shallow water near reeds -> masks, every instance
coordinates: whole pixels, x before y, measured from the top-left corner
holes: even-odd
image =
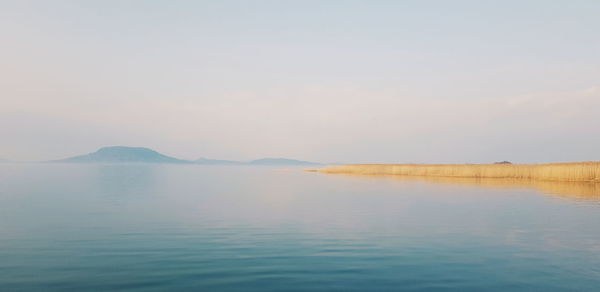
[[[442,179],[433,180],[387,177],[346,176],[304,172],[300,169],[257,167],[134,164],[128,165],[0,164],[0,291],[106,291],[110,290],[167,291],[187,290],[224,291],[428,290],[453,291],[593,291],[600,287],[600,198],[597,185]]]

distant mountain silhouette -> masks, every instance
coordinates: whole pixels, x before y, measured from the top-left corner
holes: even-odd
[[[254,165],[259,165],[280,166],[293,166],[314,165],[318,165],[321,163],[310,162],[284,158],[261,158],[263,159],[259,159],[248,162],[247,164]]]
[[[236,165],[245,164],[242,162],[226,160],[209,159],[205,158],[200,158],[198,159],[193,161],[193,163],[197,164],[210,165]]]
[[[164,155],[148,148],[140,147],[110,146],[112,147],[104,147],[93,153],[73,157],[60,160],[52,161],[55,162],[80,163],[100,163],[104,162],[133,163],[174,163],[181,164],[194,163],[190,161],[182,160]]]
[[[140,147],[111,146],[101,148],[95,152],[83,155],[76,156],[64,159],[49,161],[49,162],[72,163],[163,163],[186,164],[213,165],[250,165],[273,166],[297,166],[320,165],[319,163],[283,158],[266,158],[245,162],[202,158],[192,161],[179,159],[164,155],[158,152],[148,148]]]
[[[250,165],[273,166],[290,166],[313,165],[319,165],[319,163],[282,158],[264,158],[246,162],[239,161],[221,160],[210,159],[204,158],[197,159],[193,162],[197,164],[210,165]]]

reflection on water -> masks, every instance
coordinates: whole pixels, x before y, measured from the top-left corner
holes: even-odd
[[[97,173],[91,177],[95,178],[97,189],[103,193],[108,197],[112,197],[116,199],[124,196],[147,195],[149,191],[156,187],[157,181],[160,178],[156,176],[156,169],[161,165],[146,164],[141,163],[137,164],[112,164],[98,165],[92,169]]]
[[[347,174],[337,174],[330,175],[340,175],[358,177],[379,177],[402,181],[419,181],[443,184],[450,184],[467,185],[501,189],[532,188],[540,191],[546,194],[575,199],[600,201],[600,183],[578,182],[568,182],[540,181],[520,179],[484,178],[441,177],[409,176],[385,175],[369,175]]]
[[[460,179],[419,179],[410,178],[378,179],[309,173],[293,169],[283,171],[267,167],[229,167],[182,165],[129,165],[23,164],[19,165],[0,165],[0,291],[181,291],[374,291],[423,290],[478,291],[592,291],[600,285],[600,206],[597,202],[597,187],[584,184],[553,183]],[[566,201],[535,193],[534,189],[571,198]]]

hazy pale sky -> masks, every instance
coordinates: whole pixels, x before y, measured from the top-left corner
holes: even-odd
[[[525,162],[600,160],[600,1],[499,1],[147,1],[0,1],[0,158],[35,160],[60,158],[94,151],[99,147],[113,145],[145,146],[175,157],[193,159],[200,157],[247,160],[264,157],[285,157],[324,162],[490,162],[502,160]]]

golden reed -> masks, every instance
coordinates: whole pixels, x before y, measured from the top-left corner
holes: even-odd
[[[329,166],[323,169],[311,170],[323,173],[336,173],[366,175],[388,175],[411,176],[436,177],[461,178],[489,178],[518,179],[542,181],[581,182],[600,182],[600,162],[576,162],[572,163],[530,164],[354,164]]]

